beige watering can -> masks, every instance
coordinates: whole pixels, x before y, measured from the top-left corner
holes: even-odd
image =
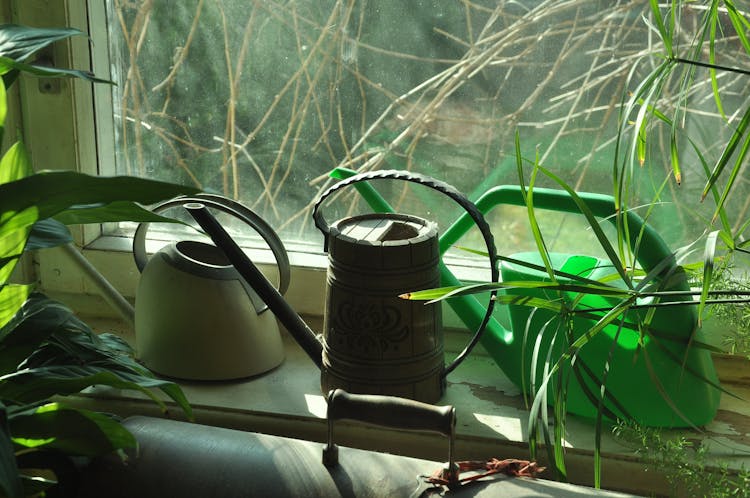
[[[228,380],[261,374],[279,365],[284,357],[282,341],[275,316],[231,264],[222,251],[213,245],[196,241],[179,241],[168,244],[149,259],[146,254],[145,241],[148,224],[143,222],[135,232],[133,248],[136,264],[142,275],[137,289],[135,307],[136,348],[138,357],[146,366],[162,375],[189,380]],[[277,235],[266,222],[245,206],[224,197],[208,194],[199,194],[193,197],[183,197],[164,202],[152,209],[156,213],[175,207],[198,202],[207,207],[233,216],[252,228],[265,240],[273,253],[279,268],[279,293],[283,294],[289,285],[290,269],[287,253]]]

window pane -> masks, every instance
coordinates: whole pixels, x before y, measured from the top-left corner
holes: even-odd
[[[407,169],[448,181],[473,199],[492,186],[519,183],[513,135],[520,133],[527,183],[534,158],[577,190],[611,194],[619,111],[623,99],[654,67],[656,58],[642,58],[647,54],[664,52],[657,35],[644,20],[651,17],[648,1],[587,1],[303,0],[253,1],[243,0],[109,0],[117,149],[116,172],[189,183],[241,200],[267,219],[287,241],[311,241],[319,250],[320,240],[310,217],[311,202],[330,182],[325,175],[335,166]],[[637,206],[659,201],[649,219],[674,248],[699,236],[714,206],[699,201],[706,177],[703,167],[682,138],[682,186],[670,180],[669,129],[663,125],[658,139],[651,140],[645,167],[633,169],[629,205]],[[713,161],[733,129],[717,113],[707,72],[698,70],[689,102],[692,111],[683,116],[692,139]],[[441,198],[413,187],[377,185],[398,209],[438,220],[445,226],[461,213]],[[551,249],[581,252],[583,246],[597,244],[581,216],[549,215],[542,219]],[[533,248],[523,210],[498,209],[490,218],[501,253]],[[747,96],[746,77],[721,75],[725,113],[738,112]],[[688,48],[703,11],[697,7],[683,9],[679,22],[679,43]],[[328,219],[366,209],[351,192],[336,199]],[[728,24],[718,50],[733,65],[742,47]],[[731,199],[731,211],[742,220],[748,198],[742,187]],[[674,77],[661,105],[673,112],[679,81]],[[539,177],[537,186],[557,186],[549,178]]]

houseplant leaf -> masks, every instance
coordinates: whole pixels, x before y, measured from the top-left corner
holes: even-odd
[[[23,61],[29,58],[32,54],[56,41],[68,38],[72,36],[81,35],[85,36],[85,33],[73,28],[40,28],[9,24],[0,25],[0,56],[7,57],[19,61]]]
[[[58,68],[19,62],[7,57],[0,57],[0,74],[6,75],[7,79],[6,83],[9,84],[16,78],[19,72],[25,72],[36,76],[54,78],[65,77],[78,78],[93,82],[112,84],[109,80],[98,78],[92,73],[88,71],[73,69]]]
[[[73,242],[72,235],[66,226],[55,219],[50,218],[37,221],[31,228],[26,245],[25,250],[34,250],[54,247]]]
[[[14,444],[26,448],[40,448],[60,450],[68,454],[83,456],[95,456],[105,454],[114,450],[136,447],[137,443],[134,437],[128,430],[112,417],[92,411],[71,408],[59,403],[49,403],[44,405],[13,411],[8,419]]]
[[[11,373],[51,335],[69,319],[70,311],[62,305],[38,294],[28,298],[19,312],[15,314],[6,326],[0,328],[0,375]]]
[[[115,177],[98,177],[67,171],[55,171],[38,173],[22,179],[0,185],[0,238],[9,230],[29,226],[38,220],[54,216],[74,206],[94,206],[98,207],[117,201],[128,201],[149,204],[180,195],[197,193],[197,189],[169,183],[132,177],[119,176]]]
[[[20,479],[13,446],[11,442],[9,429],[7,419],[7,410],[4,404],[0,401],[0,491],[5,496],[12,498],[22,496],[23,492]]]
[[[4,286],[0,282],[0,327],[3,327],[16,313],[21,307],[33,290],[33,285],[8,284]]]
[[[13,181],[26,177],[32,173],[32,166],[26,149],[22,142],[15,142],[5,153],[0,161],[0,184],[4,184]]]

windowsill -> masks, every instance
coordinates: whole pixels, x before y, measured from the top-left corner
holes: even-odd
[[[300,347],[285,333],[286,360],[277,368],[266,374],[248,380],[225,382],[180,382],[195,412],[195,422],[205,424],[321,442],[326,437],[325,402],[320,391],[318,370]],[[452,404],[457,410],[456,455],[458,459],[519,458],[528,460],[527,434],[528,414],[518,389],[507,380],[491,358],[477,352],[471,356],[449,376],[447,391],[439,404]],[[750,467],[750,420],[747,402],[724,395],[718,417],[700,434],[689,431],[669,431],[675,435],[712,443],[712,454],[732,468]],[[411,433],[344,422],[338,425],[337,438],[343,445],[440,461],[447,459],[447,442],[437,435]],[[664,476],[652,470],[647,473],[632,450],[622,445],[607,432],[603,435],[603,487],[639,494],[669,493]],[[127,416],[136,414],[182,418],[181,412],[171,403],[166,415],[152,402],[140,394],[109,389],[98,390],[74,399],[75,404]],[[567,421],[568,445],[566,461],[571,482],[591,486],[593,478],[594,427],[591,423],[570,415]],[[130,340],[132,335],[121,323],[109,320],[88,319],[95,328],[119,333]],[[750,399],[750,387],[732,384],[730,390],[745,399]],[[458,334],[449,334],[446,339],[446,350],[455,351],[461,338]],[[314,329],[320,326],[319,320],[311,323]],[[542,449],[539,460],[544,463],[545,454]]]
[[[325,408],[316,367],[290,338],[285,335],[286,359],[280,367],[257,378],[234,382],[181,382],[198,423],[322,442],[326,437]],[[528,458],[527,432],[528,414],[518,389],[508,381],[491,358],[484,356],[480,346],[449,378],[447,391],[440,404],[453,404],[457,410],[457,459]],[[750,404],[750,362],[742,358],[717,356],[716,364],[723,386],[742,399],[723,395],[718,417],[702,431],[664,431],[663,435],[710,443],[712,460],[733,469],[750,468]],[[133,343],[133,333],[117,320],[101,315],[112,312],[93,287],[62,251],[51,249],[39,255],[40,273],[44,292],[63,301],[84,316],[97,329],[117,332]],[[410,433],[343,422],[336,435],[344,445],[441,461],[447,458],[447,442],[436,435]],[[602,446],[603,487],[639,494],[669,494],[669,488],[664,476],[651,467],[647,472],[632,448],[624,447],[605,430]],[[293,268],[291,285],[285,297],[296,311],[305,316],[314,329],[320,329],[320,315],[323,305],[326,256],[289,252]],[[133,297],[139,275],[129,250],[130,239],[123,237],[102,237],[84,250],[84,254],[105,277],[127,297]],[[593,481],[594,426],[587,421],[571,416],[566,421],[568,446],[566,458],[569,481],[590,486]],[[136,393],[100,389],[74,400],[80,405],[125,416],[138,414],[181,418],[175,406],[170,404],[169,413],[163,414],[153,402]],[[447,333],[446,349],[448,357],[462,348],[466,334]],[[268,250],[251,255],[263,271],[274,271],[274,265]],[[543,449],[539,454],[540,463],[545,464],[546,455]],[[450,324],[452,319],[449,315],[443,323]]]

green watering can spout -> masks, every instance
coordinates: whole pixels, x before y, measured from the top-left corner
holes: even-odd
[[[712,420],[718,410],[720,387],[709,349],[699,347],[701,338],[695,306],[653,309],[630,309],[620,318],[593,334],[576,352],[574,361],[562,361],[558,374],[568,383],[566,406],[568,412],[594,419],[601,409],[607,419],[630,419],[648,427],[687,427],[704,425]],[[573,341],[592,331],[601,317],[621,303],[623,298],[519,286],[505,289],[510,324],[506,328],[494,318],[487,325],[481,344],[507,376],[526,393],[537,392],[544,377],[544,362],[548,356],[553,363],[571,353]],[[656,290],[690,291],[687,276],[662,238],[633,211],[618,214],[612,196],[580,192],[574,196],[563,190],[533,188],[533,208],[578,214],[585,212],[624,227],[632,251],[649,280],[655,282]],[[605,281],[632,292],[635,285],[628,274],[618,271],[610,261],[579,254],[550,253],[548,257],[558,284]],[[501,277],[503,282],[530,282],[551,281],[547,270],[538,252],[527,252],[501,258]],[[499,205],[526,206],[520,186],[503,185],[488,190],[475,203],[482,215]],[[487,307],[471,294],[451,298],[446,301],[469,329],[476,329],[485,315]],[[516,298],[562,299],[576,311],[593,310],[589,313],[576,315],[564,324],[558,312],[511,303]],[[472,219],[464,214],[440,236],[439,249],[442,255],[474,225]],[[360,183],[355,186],[372,209],[378,212],[391,212],[392,208],[370,184]],[[441,262],[441,284],[445,286],[463,285]],[[330,175],[341,180],[356,173],[351,170],[337,167]],[[670,297],[670,301],[693,300],[689,295]],[[648,299],[640,299],[634,304],[648,304]],[[599,407],[603,383],[605,396]],[[550,400],[555,393],[549,388]]]

